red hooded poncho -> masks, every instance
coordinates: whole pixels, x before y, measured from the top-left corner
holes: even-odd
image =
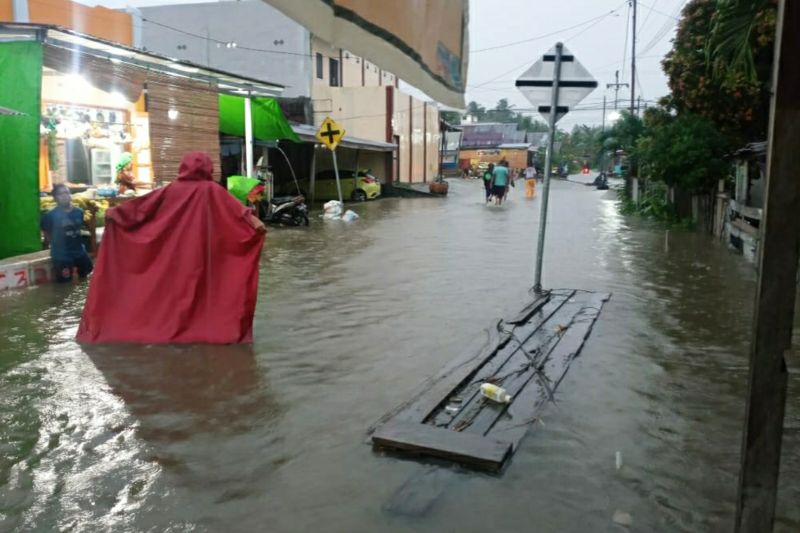
[[[213,163],[204,152],[189,152],[182,160],[177,181],[168,186],[109,210],[106,216],[107,224],[77,336],[78,343],[130,342],[135,343],[246,343],[252,341],[252,325],[258,286],[258,265],[264,237],[248,221],[250,211],[212,180]]]

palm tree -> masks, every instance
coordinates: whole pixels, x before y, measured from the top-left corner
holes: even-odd
[[[757,73],[752,46],[754,33],[758,14],[770,4],[772,0],[718,0],[716,19],[712,28],[707,48],[707,62],[717,79],[721,79],[733,73],[742,73],[751,81],[757,80]]]

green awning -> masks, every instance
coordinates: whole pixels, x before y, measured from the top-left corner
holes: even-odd
[[[292,129],[275,99],[266,97],[251,97],[251,107],[253,126],[253,137],[258,140],[265,141],[288,140],[299,143],[300,140]],[[244,115],[245,103],[245,97],[219,94],[219,124],[220,132],[224,134],[241,137],[245,137],[245,119]]]
[[[39,139],[43,53],[41,43],[36,41],[0,43],[0,105],[15,110],[22,115],[0,115],[0,228],[0,259],[37,251],[42,249],[39,227]]]

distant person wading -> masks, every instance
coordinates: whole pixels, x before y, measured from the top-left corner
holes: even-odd
[[[490,202],[492,195],[492,188],[494,165],[493,163],[490,163],[487,170],[483,173],[483,178],[485,189],[486,203]]]
[[[506,190],[509,184],[510,174],[508,167],[508,163],[506,161],[502,161],[493,171],[492,188],[492,194],[495,199],[495,205],[501,205],[506,193]]]

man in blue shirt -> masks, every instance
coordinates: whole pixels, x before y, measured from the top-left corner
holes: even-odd
[[[56,282],[72,281],[73,269],[77,268],[80,277],[84,278],[93,270],[93,264],[81,241],[81,229],[83,222],[83,210],[72,205],[69,189],[63,184],[58,184],[53,187],[52,194],[58,206],[41,216],[41,228],[49,241]]]
[[[495,198],[496,205],[501,205],[509,182],[509,173],[508,164],[505,160],[500,162],[500,164],[494,168],[493,175],[493,182],[492,193]]]

